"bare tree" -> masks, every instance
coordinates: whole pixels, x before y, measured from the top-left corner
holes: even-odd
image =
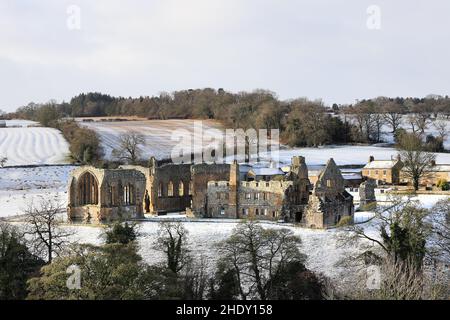
[[[411,127],[412,132],[415,134],[419,134],[423,135],[425,134],[425,130],[427,129],[430,122],[430,119],[429,114],[425,113],[415,113],[409,115],[408,118],[409,123]]]
[[[376,142],[380,142],[381,138],[381,133],[382,127],[385,122],[385,119],[381,113],[376,113],[373,115],[373,119],[374,137]]]
[[[134,164],[140,158],[142,151],[140,146],[145,144],[145,137],[141,134],[134,132],[128,132],[119,136],[118,147],[112,151],[112,155],[117,158]]]
[[[444,120],[435,120],[433,124],[438,133],[439,136],[443,142],[448,135],[448,131],[449,131],[447,127],[448,127],[447,124],[448,122]]]
[[[242,299],[249,297],[256,297],[262,300],[267,299],[270,295],[273,283],[272,281],[284,271],[284,267],[288,264],[295,261],[302,261],[303,257],[298,250],[298,246],[300,239],[294,235],[292,231],[287,229],[264,229],[256,222],[250,221],[238,225],[228,239],[219,244],[219,251],[222,255],[221,262],[226,264],[233,269],[237,277],[239,285],[239,289]]]
[[[362,269],[351,283],[347,284],[344,290],[346,295],[353,299],[364,300],[408,300],[441,299],[446,296],[442,289],[437,295],[436,288],[446,284],[440,279],[437,281],[431,278],[428,274],[414,268],[411,263],[404,261],[395,259],[391,256],[387,256],[381,260],[378,266],[379,274],[376,275],[377,279],[377,286],[367,286],[367,283],[374,279],[369,278],[368,269]]]
[[[426,151],[420,137],[413,133],[411,134],[406,133],[401,136],[399,145],[400,149],[399,153],[404,166],[402,170],[406,178],[411,180],[416,191],[419,189],[421,179],[426,178],[430,175],[433,164],[436,158],[435,154]]]
[[[433,227],[433,233],[435,237],[433,240],[432,245],[435,255],[442,256],[444,261],[450,262],[450,198],[439,200],[431,210],[432,219]]]
[[[402,116],[403,110],[398,104],[394,103],[388,103],[388,104],[384,106],[383,110],[384,114],[384,118],[385,120],[389,125],[391,127],[392,133],[395,133],[400,127],[402,121],[403,115]]]
[[[338,244],[345,246],[358,246],[363,253],[355,256],[350,256],[341,261],[342,266],[346,267],[348,276],[341,280],[344,287],[343,290],[346,295],[356,299],[432,299],[448,297],[448,276],[438,268],[430,269],[427,263],[429,256],[429,250],[426,244],[432,236],[434,231],[429,220],[430,212],[426,209],[420,207],[418,201],[413,201],[410,197],[390,195],[387,207],[378,207],[375,216],[369,224],[379,230],[379,235],[372,232],[373,228],[366,228],[361,225],[352,225],[347,227],[344,232],[338,233]],[[379,271],[377,277],[379,288],[367,286],[373,274],[369,273],[369,267],[376,267]]]
[[[156,241],[155,240],[154,247],[156,250],[161,251],[166,255],[167,261],[167,266],[173,273],[178,274],[190,261],[189,250],[187,244],[187,238],[188,232],[180,222],[163,221],[160,222]]]
[[[61,226],[64,222],[63,217],[64,207],[60,202],[51,200],[42,200],[37,207],[32,204],[31,203],[26,211],[25,226],[25,235],[31,236],[31,243],[36,253],[42,256],[46,256],[48,263],[51,263],[55,254],[59,255],[69,243],[69,238],[74,233]]]
[[[6,157],[0,157],[0,167],[3,168],[8,160],[8,158]]]

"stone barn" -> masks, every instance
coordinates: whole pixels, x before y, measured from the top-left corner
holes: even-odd
[[[108,222],[113,220],[143,218],[143,202],[146,184],[146,180],[145,175],[140,172],[135,170],[119,169],[99,169],[89,166],[84,166],[73,170],[69,183],[68,219],[71,221],[77,221],[85,223],[93,223]]]

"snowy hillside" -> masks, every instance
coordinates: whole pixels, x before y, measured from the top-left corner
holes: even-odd
[[[58,130],[52,128],[38,127],[26,127],[34,123],[30,122],[12,120],[6,122],[7,128],[0,128],[0,157],[7,157],[6,166],[43,164],[58,164],[67,163],[67,157],[69,153],[69,145]]]
[[[192,135],[197,142],[199,138],[198,135],[194,135],[194,122],[197,120],[143,120],[139,121],[110,121],[80,122],[81,125],[93,130],[99,134],[105,153],[105,158],[112,159],[111,153],[113,149],[117,147],[118,141],[118,137],[122,134],[130,132],[136,132],[145,136],[146,142],[143,152],[142,157],[147,159],[151,156],[161,159],[170,158],[173,147],[180,143],[176,140],[171,140],[172,134],[175,130],[185,130],[187,134]],[[217,121],[207,120],[197,121],[202,124],[203,132],[207,130],[214,129],[222,130],[222,126]],[[201,151],[196,149],[195,152]]]

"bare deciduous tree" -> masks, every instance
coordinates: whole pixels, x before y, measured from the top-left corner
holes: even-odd
[[[433,124],[438,133],[438,137],[439,136],[443,142],[448,135],[448,131],[449,131],[447,127],[448,127],[447,124],[449,122],[442,120],[435,120]]]
[[[421,179],[426,178],[429,176],[434,162],[436,158],[436,155],[430,152],[425,151],[420,137],[413,133],[411,134],[406,133],[401,136],[399,145],[400,149],[399,154],[404,165],[402,170],[406,178],[412,181],[414,189],[418,191]]]
[[[403,110],[398,104],[394,103],[389,103],[383,108],[384,114],[384,118],[385,120],[389,125],[391,127],[392,133],[395,133],[400,127],[402,120],[403,116],[402,113],[404,112]]]
[[[32,204],[31,203],[26,211],[25,226],[25,234],[30,236],[32,240],[30,241],[36,254],[47,257],[47,260],[50,264],[55,254],[59,255],[69,243],[69,237],[74,233],[61,226],[63,223],[63,213],[65,210],[64,206],[59,201],[47,200],[42,200],[37,207]]]
[[[450,199],[449,198],[438,201],[432,208],[431,212],[433,227],[433,232],[435,236],[433,240],[432,246],[434,250],[434,255],[441,257],[446,261],[450,261]]]
[[[304,260],[298,249],[300,238],[294,235],[292,231],[287,229],[264,229],[257,222],[251,221],[243,223],[236,227],[231,236],[226,240],[219,244],[219,250],[222,256],[222,261],[233,268],[238,279],[239,285],[239,289],[242,299],[255,296],[263,300],[269,296],[272,288],[272,282],[279,274],[283,272],[285,266],[291,262]]]
[[[112,151],[112,155],[117,158],[121,160],[129,162],[133,164],[140,158],[142,151],[140,146],[145,145],[145,137],[141,134],[134,132],[128,132],[119,136],[118,147]]]

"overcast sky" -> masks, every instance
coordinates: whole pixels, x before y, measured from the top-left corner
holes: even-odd
[[[129,96],[152,95],[165,91],[204,87],[223,88],[234,92],[259,88],[273,90],[283,99],[307,96],[312,99],[321,98],[327,103],[352,103],[355,99],[382,96],[424,96],[431,93],[449,95],[450,80],[450,0],[415,1],[316,0],[307,1],[283,0],[163,0],[157,1],[73,0],[69,1],[33,0],[0,0],[0,109],[11,111],[30,102],[45,102],[51,99],[66,100],[82,92],[97,91],[114,95]],[[381,15],[379,21],[377,11],[366,10],[372,5],[378,6]]]

